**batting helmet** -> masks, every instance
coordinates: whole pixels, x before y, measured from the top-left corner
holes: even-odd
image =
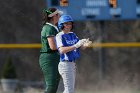
[[[62,15],[59,19],[58,23],[58,27],[60,30],[63,26],[63,23],[68,22],[73,22],[73,20],[71,16],[69,15]]]

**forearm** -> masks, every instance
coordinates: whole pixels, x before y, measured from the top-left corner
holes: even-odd
[[[73,46],[69,46],[67,47],[60,47],[59,50],[61,54],[63,54],[71,51],[76,49],[77,48]]]

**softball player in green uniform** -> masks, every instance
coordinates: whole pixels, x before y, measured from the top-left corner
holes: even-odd
[[[60,56],[59,56],[57,48],[56,49],[55,38],[56,34],[59,32],[58,27],[57,29],[56,25],[60,16],[60,11],[54,8],[50,8],[48,9],[44,9],[43,14],[43,22],[44,20],[43,27],[41,33],[41,48],[40,52],[39,63],[45,79],[46,86],[45,93],[56,93],[59,83],[60,79],[60,76],[58,70],[58,65]]]

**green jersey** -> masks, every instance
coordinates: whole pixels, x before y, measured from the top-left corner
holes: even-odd
[[[49,45],[48,42],[47,37],[56,36],[56,35],[59,31],[57,27],[54,25],[49,23],[45,23],[47,24],[43,26],[41,33],[41,48],[40,52],[47,52],[45,53],[49,52],[47,53],[54,51],[52,50],[51,50]]]

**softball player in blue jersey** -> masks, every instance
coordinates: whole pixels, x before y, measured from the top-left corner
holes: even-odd
[[[64,85],[64,92],[62,93],[74,93],[75,81],[76,71],[76,67],[75,63],[76,59],[80,57],[79,51],[79,47],[85,47],[89,45],[90,43],[91,45],[91,41],[90,41],[87,39],[83,39],[79,40],[75,33],[74,33],[71,31],[73,27],[73,20],[71,16],[69,15],[63,15],[59,18],[58,25],[58,26],[61,31],[62,32],[59,32],[56,36],[56,41],[57,47],[59,51],[60,55],[60,61],[58,67],[59,72],[62,77]]]

